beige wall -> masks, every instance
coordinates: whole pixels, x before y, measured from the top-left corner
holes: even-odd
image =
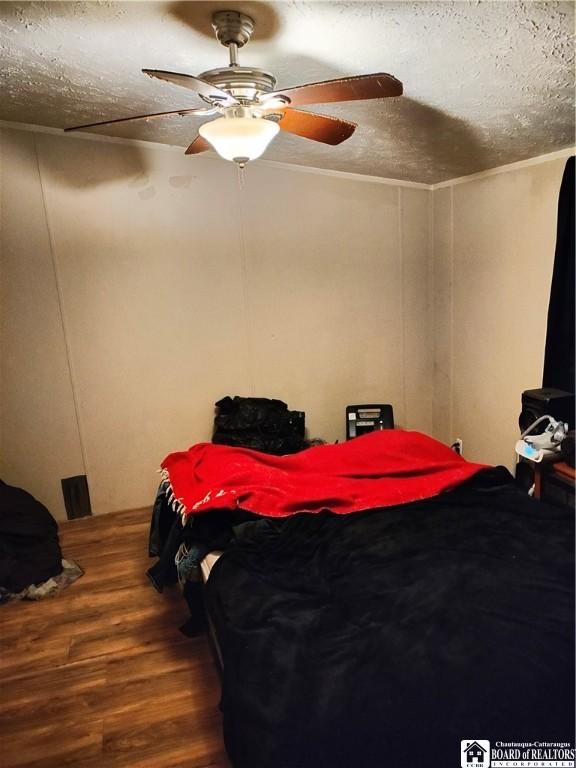
[[[1,454],[0,477],[6,482],[27,488],[52,510],[61,513],[62,503],[60,479],[84,472],[72,390],[43,200],[34,148],[34,135],[12,132],[10,142],[2,141],[0,157],[0,232],[1,236],[0,289],[0,450]]]
[[[150,504],[157,481],[156,469],[164,455],[210,437],[214,401],[226,394],[275,396],[306,412],[309,434],[331,440],[344,438],[344,407],[351,402],[391,401],[399,425],[433,434],[446,443],[461,436],[467,458],[513,467],[521,391],[540,385],[548,299],[555,240],[556,204],[565,157],[429,190],[258,163],[247,169],[243,190],[231,165],[212,158],[185,158],[180,151],[3,129],[1,161],[1,256],[0,477],[30,490],[62,519],[61,477],[87,473],[95,514]]]
[[[562,174],[566,161],[564,157],[446,186],[434,191],[434,286],[435,352],[433,421],[435,435],[444,440],[462,437],[465,456],[470,459],[513,467],[515,463],[514,445],[517,439],[521,394],[525,389],[541,387],[548,303],[555,247],[557,203]]]
[[[2,346],[1,475],[8,482],[23,485],[63,518],[59,478],[86,472],[95,514],[150,504],[157,481],[156,469],[165,454],[210,437],[214,401],[226,394],[276,396],[305,411],[310,435],[332,440],[344,437],[344,407],[351,402],[393,402],[398,424],[428,432],[432,431],[431,192],[425,189],[360,180],[257,164],[247,170],[243,191],[231,164],[208,158],[185,158],[180,151],[2,130]]]

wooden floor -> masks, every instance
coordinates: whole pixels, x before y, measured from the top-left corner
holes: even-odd
[[[150,509],[61,523],[60,536],[64,557],[79,562],[86,574],[55,598],[37,602],[13,602],[0,607],[0,768],[13,766],[107,768],[230,768],[223,747],[218,704],[220,685],[206,638],[187,639],[177,628],[187,619],[187,608],[177,588],[157,594],[144,573],[154,561],[146,556]]]

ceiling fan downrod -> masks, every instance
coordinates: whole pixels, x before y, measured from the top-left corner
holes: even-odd
[[[273,91],[277,81],[272,74],[255,67],[243,67],[238,64],[238,50],[250,40],[255,24],[252,18],[242,13],[234,11],[218,11],[212,15],[212,24],[216,37],[221,44],[228,48],[230,60],[228,66],[207,71],[200,74],[200,79],[213,85],[227,93],[236,101],[236,105],[245,106],[259,106],[260,97]],[[286,104],[290,99],[285,99]]]

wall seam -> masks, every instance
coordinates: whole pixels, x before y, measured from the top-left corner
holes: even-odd
[[[401,353],[402,375],[402,409],[403,413],[402,420],[403,425],[407,428],[407,406],[406,387],[407,383],[406,368],[406,322],[405,311],[406,307],[405,296],[405,279],[404,246],[403,239],[404,235],[403,220],[403,202],[402,188],[398,187],[397,193],[398,201],[398,222],[399,244],[400,273],[401,319]]]
[[[2,466],[2,459],[5,455],[4,448],[4,409],[2,405],[5,401],[3,397],[4,391],[4,366],[3,364],[4,356],[2,352],[4,343],[5,333],[4,322],[5,324],[5,314],[2,305],[4,295],[0,287],[0,471],[3,471]],[[2,275],[4,267],[3,252],[3,239],[1,236],[2,213],[1,209],[3,202],[4,189],[3,184],[3,180],[4,176],[2,170],[4,154],[4,133],[0,128],[0,286],[5,285]]]
[[[245,187],[244,170],[238,167],[237,169],[238,177],[238,189],[237,193],[238,205],[240,261],[240,273],[242,289],[242,296],[244,319],[246,358],[247,362],[249,391],[251,396],[255,396],[254,355],[252,340],[252,318],[250,306],[248,280],[248,258],[246,242],[245,221],[245,213],[243,203],[243,196],[245,193]]]
[[[449,438],[450,442],[455,441],[454,428],[454,352],[455,344],[454,321],[455,269],[454,246],[454,186],[450,187],[450,281],[449,304],[450,330],[450,355],[449,414],[449,421],[450,429]]]
[[[429,199],[428,224],[429,239],[428,237],[428,267],[427,300],[428,316],[430,321],[429,326],[431,330],[431,337],[428,339],[431,351],[431,355],[429,362],[431,366],[430,413],[430,422],[432,435],[437,436],[435,407],[436,397],[437,378],[436,371],[436,327],[437,321],[435,299],[435,232],[434,209],[434,192],[430,190]]]
[[[84,431],[82,426],[81,411],[71,353],[71,347],[68,329],[64,310],[63,291],[57,262],[55,242],[49,216],[43,175],[41,165],[39,148],[36,135],[34,135],[34,148],[39,182],[41,192],[42,202],[48,237],[51,264],[55,282],[58,310],[64,343],[69,380],[70,384],[83,469],[90,487],[89,464],[87,460],[84,437]]]

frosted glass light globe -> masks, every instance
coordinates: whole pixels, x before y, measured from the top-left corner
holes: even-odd
[[[199,134],[211,144],[219,155],[225,159],[236,162],[242,166],[247,162],[261,156],[269,144],[279,131],[279,127],[277,123],[262,118],[242,117],[222,117],[199,126]]]

